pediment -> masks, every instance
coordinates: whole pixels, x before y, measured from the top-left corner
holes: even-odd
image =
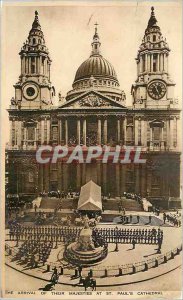
[[[127,108],[121,104],[122,103],[116,101],[111,98],[104,95],[98,92],[94,91],[90,91],[88,92],[78,96],[71,100],[67,102],[66,102],[61,106],[58,108],[62,108],[67,109],[65,108],[72,109],[97,109],[104,108],[108,109],[115,108]]]

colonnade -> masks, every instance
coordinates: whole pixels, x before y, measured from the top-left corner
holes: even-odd
[[[37,144],[49,144],[52,142],[60,144],[61,142],[65,145],[69,145],[69,137],[70,131],[69,124],[74,120],[69,117],[59,118],[55,124],[52,123],[50,118],[45,118],[38,121],[34,121],[32,125],[34,132],[34,138],[29,141],[27,122],[16,119],[14,120],[10,120],[10,138],[9,143],[10,147],[13,145],[19,149],[23,146],[25,150],[29,142],[36,150]],[[166,147],[171,150],[179,148],[179,140],[178,136],[179,124],[180,118],[176,117],[171,117],[162,122],[159,142],[162,151],[166,141]],[[139,145],[146,147],[149,140],[151,146],[154,142],[153,135],[154,127],[148,119],[140,118],[135,118],[134,120],[133,129],[134,141],[132,141],[135,147]],[[115,118],[113,124],[114,128],[112,129],[115,134],[115,143],[119,145],[126,145],[128,140],[127,132],[128,130],[127,118],[123,116]],[[103,144],[105,145],[109,144],[109,136],[108,132],[111,126],[110,117],[99,117],[96,118],[96,124],[97,128],[96,135],[97,140],[95,144],[99,145]],[[76,130],[75,128],[76,136],[76,144],[81,145],[87,145],[88,126],[91,121],[86,117],[77,118],[75,118]],[[53,141],[53,133],[52,128],[54,125],[57,129],[56,140]]]
[[[154,54],[156,54],[156,72],[164,72],[168,73],[168,56],[165,52],[161,53],[156,52],[154,53],[148,53],[142,54],[140,55],[140,59],[138,65],[138,76],[140,73],[147,72],[154,72],[153,67],[154,58]]]
[[[31,64],[33,63],[35,66],[35,71],[34,73],[36,74],[49,76],[50,72],[50,63],[47,57],[45,57],[43,63],[42,60],[42,56],[27,56],[23,55],[21,59],[21,73],[22,75],[31,74]],[[34,58],[34,62],[32,62],[32,58]]]

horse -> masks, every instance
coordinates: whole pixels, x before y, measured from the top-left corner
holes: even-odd
[[[51,281],[51,282],[53,286],[58,283],[59,277],[60,276],[56,273],[53,273],[53,274],[50,281]]]
[[[93,292],[95,289],[96,291],[96,280],[92,278],[87,276],[86,278],[80,277],[79,284],[83,284],[84,287],[86,292],[87,288],[91,287]]]

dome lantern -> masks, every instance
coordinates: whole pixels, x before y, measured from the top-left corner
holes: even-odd
[[[93,41],[91,45],[92,45],[92,51],[91,55],[99,55],[100,53],[100,47],[101,45],[99,37],[97,30],[98,23],[95,23],[95,33],[93,37]]]

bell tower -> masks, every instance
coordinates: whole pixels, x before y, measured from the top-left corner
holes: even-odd
[[[151,15],[141,44],[138,52],[136,60],[137,66],[137,79],[131,90],[133,99],[133,104],[135,108],[173,108],[177,104],[174,98],[174,89],[175,83],[171,80],[168,68],[168,64],[170,49],[165,38],[162,35],[160,28],[157,24],[157,20],[154,11],[154,6],[151,9]]]
[[[37,11],[35,11],[35,18],[33,22],[32,27],[29,33],[28,37],[26,41],[23,45],[19,54],[21,61],[21,73],[19,77],[19,81],[14,85],[15,89],[15,100],[14,97],[11,101],[11,108],[18,108],[19,110],[28,109],[37,109],[48,108],[52,103],[52,99],[55,93],[54,87],[51,86],[50,77],[50,71],[51,61],[48,50],[46,46],[44,37],[39,20]]]

